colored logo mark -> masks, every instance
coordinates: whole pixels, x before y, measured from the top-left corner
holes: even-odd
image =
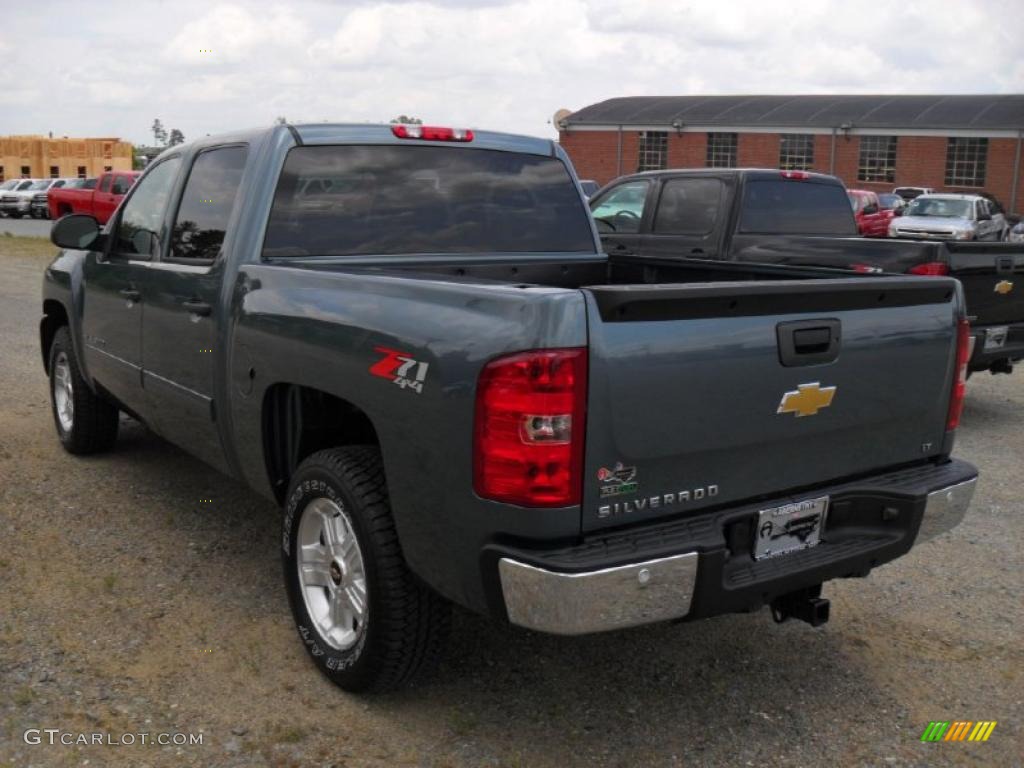
[[[921,735],[921,742],[956,741],[974,741],[979,742],[988,740],[997,724],[997,721],[931,721]]]

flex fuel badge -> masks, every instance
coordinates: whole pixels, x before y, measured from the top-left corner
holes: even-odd
[[[617,462],[613,468],[600,467],[597,474],[598,479],[601,483],[600,492],[600,497],[604,498],[637,492],[638,484],[635,480],[637,471],[635,466],[624,466],[621,462]]]
[[[369,368],[369,372],[374,375],[391,381],[403,389],[410,389],[418,394],[422,393],[425,380],[427,375],[429,363],[418,361],[407,353],[384,347],[375,347],[375,351],[385,356]]]

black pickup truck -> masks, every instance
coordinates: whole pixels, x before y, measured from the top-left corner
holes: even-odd
[[[56,221],[51,238],[64,250],[45,272],[40,333],[57,434],[70,453],[98,452],[114,446],[121,412],[281,504],[283,575],[300,637],[319,669],[349,691],[400,685],[442,645],[451,602],[533,630],[574,634],[772,606],[777,619],[796,617],[817,625],[829,617],[822,582],[865,574],[960,521],[974,491],[976,469],[950,456],[964,394],[968,341],[960,286],[952,279],[852,275],[834,270],[755,265],[731,272],[603,254],[584,196],[560,147],[547,140],[426,126],[309,125],[211,137],[169,149],[150,165],[102,232],[93,218],[76,214]]]
[[[955,277],[963,284],[974,344],[969,370],[1011,373],[1014,360],[1024,359],[1024,247],[1015,243],[936,242],[860,238],[844,186],[835,177],[807,172],[751,169],[701,169],[647,172],[619,178],[591,198],[591,205],[604,246],[610,254],[631,254],[655,261],[689,259],[734,263],[752,262],[797,265],[816,265],[857,271]]]

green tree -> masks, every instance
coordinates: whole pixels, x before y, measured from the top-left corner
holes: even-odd
[[[182,132],[179,129],[175,128],[171,129],[168,143],[169,146],[173,146],[184,143],[185,138]]]
[[[422,124],[422,120],[418,118],[408,116],[404,114],[392,119],[389,123],[396,124]]]
[[[159,118],[155,118],[151,130],[154,136],[155,140],[158,144],[166,146],[168,137],[167,132]]]

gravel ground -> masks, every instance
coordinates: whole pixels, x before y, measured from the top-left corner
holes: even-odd
[[[862,580],[830,583],[832,622],[818,631],[795,621],[775,627],[767,612],[657,627],[568,640],[501,628],[472,615],[457,613],[450,648],[440,672],[410,691],[365,699],[348,696],[318,676],[296,638],[280,580],[277,551],[278,513],[274,506],[128,421],[114,453],[84,460],[64,454],[54,436],[37,339],[38,294],[46,247],[0,237],[0,697],[0,766],[60,765],[207,766],[554,766],[722,765],[847,766],[1021,765],[1024,652],[1022,505],[1019,480],[1024,452],[1024,375],[973,378],[957,453],[981,466],[984,476],[965,524]],[[202,733],[202,746],[28,746],[22,736],[28,728],[111,734],[181,732]],[[998,720],[989,742],[921,744],[918,737],[930,720]]]

